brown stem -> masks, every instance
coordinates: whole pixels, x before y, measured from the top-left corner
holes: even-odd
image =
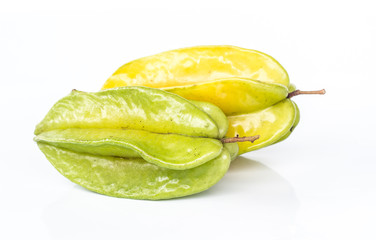
[[[257,136],[245,137],[239,137],[225,138],[221,139],[221,142],[224,143],[229,143],[240,142],[244,142],[249,141],[253,143],[255,140],[259,139],[260,135],[255,135]]]
[[[326,93],[325,89],[321,89],[323,90],[311,91],[306,91],[296,90],[292,92],[290,92],[287,97],[287,98],[291,98],[298,95],[309,94],[320,94],[322,95]]]

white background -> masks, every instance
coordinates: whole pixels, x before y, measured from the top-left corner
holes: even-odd
[[[207,1],[123,1],[102,3],[98,1],[6,1],[0,0],[0,119],[1,123],[0,154],[1,159],[0,176],[0,239],[269,239],[319,240],[334,239],[376,239],[376,141],[375,120],[376,18],[372,1]],[[293,83],[301,90],[327,89],[326,96],[299,96],[294,99],[301,109],[301,122],[289,139],[276,145],[244,155],[234,162],[226,176],[208,191],[189,197],[166,201],[146,201],[112,198],[90,192],[72,183],[59,174],[45,158],[32,140],[34,127],[42,119],[54,102],[66,95],[74,88],[85,91],[97,91],[108,77],[121,65],[133,59],[177,48],[201,45],[222,45],[232,45],[263,51],[275,57],[287,70]]]

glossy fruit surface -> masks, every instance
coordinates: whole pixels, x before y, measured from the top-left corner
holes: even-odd
[[[228,117],[230,127],[227,136],[243,136],[251,134],[261,135],[259,141],[252,143],[245,142],[239,143],[239,154],[242,154],[246,152],[259,149],[270,145],[282,138],[288,133],[295,122],[296,112],[295,106],[291,100],[287,99],[277,104],[262,110],[242,115]]]
[[[138,85],[160,88],[179,95],[187,99],[209,102],[221,108],[224,113],[228,116],[229,126],[226,137],[247,136],[260,135],[260,139],[256,142],[239,143],[239,154],[255,150],[272,144],[287,138],[291,134],[291,130],[295,128],[298,122],[294,120],[299,114],[297,107],[291,100],[286,100],[288,93],[295,90],[295,86],[290,84],[287,72],[276,60],[268,55],[258,51],[229,46],[200,46],[169,51],[135,60],[122,66],[105,82],[103,89],[125,86]]]
[[[183,196],[196,193],[205,190],[217,182],[227,170],[229,163],[236,155],[238,151],[238,145],[234,143],[222,144],[221,139],[228,130],[227,118],[221,110],[213,104],[187,100],[177,95],[162,90],[144,87],[125,87],[92,93],[76,91],[58,101],[36,127],[34,139],[47,158],[64,176],[88,189],[101,193],[113,196],[143,199],[163,199]]]
[[[218,126],[210,116],[188,101],[174,94],[169,94],[161,90],[142,87],[128,87],[114,90],[113,89],[102,91],[95,93],[89,93],[77,91],[72,91],[70,95],[58,101],[48,113],[41,123],[36,126],[35,134],[37,135],[42,132],[56,129],[79,128],[96,128],[127,129],[142,130],[159,133],[174,133],[192,136],[218,138],[219,134]]]
[[[110,196],[140,199],[149,199],[153,200],[174,198],[189,195],[203,191],[209,188],[220,180],[227,171],[230,163],[230,157],[228,151],[224,149],[218,157],[208,162],[197,167],[185,170],[174,170],[157,166],[146,161],[141,158],[123,158],[108,156],[100,156],[76,152],[56,147],[47,144],[39,143],[37,144],[46,157],[59,172],[73,182],[78,184],[92,191]]]
[[[221,108],[224,113],[228,116],[238,115],[255,111],[260,110],[275,104],[286,98],[288,94],[288,90],[286,86],[274,83],[267,83],[256,80],[233,77],[234,78],[221,79],[190,85],[162,88],[162,89],[179,95],[187,99],[209,102]]]
[[[56,147],[68,149],[77,152],[87,153],[104,156],[115,156],[127,158],[132,157],[140,157],[151,163],[164,167],[175,169],[186,169],[198,166],[218,156],[222,151],[223,146],[219,139],[192,137],[176,134],[161,134],[140,130],[97,129],[68,128],[63,130],[59,129],[39,134],[35,139],[38,142],[47,143]]]
[[[157,88],[165,87],[189,85],[201,82],[206,82],[218,79],[233,77],[247,78],[272,83],[277,83],[288,86],[289,82],[288,74],[280,64],[270,56],[264,53],[255,50],[251,50],[233,46],[199,46],[195,47],[185,48],[169,51],[138,59],[123,65],[108,79],[103,88],[112,88],[122,86],[145,86]]]

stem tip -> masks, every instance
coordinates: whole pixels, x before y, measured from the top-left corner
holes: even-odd
[[[316,94],[324,95],[326,92],[326,90],[324,89],[320,90],[314,91],[306,91],[296,90],[292,92],[289,93],[287,97],[287,98],[291,98],[298,95]]]

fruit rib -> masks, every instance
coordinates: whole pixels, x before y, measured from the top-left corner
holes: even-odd
[[[229,130],[225,137],[234,137],[253,136],[260,135],[260,138],[255,143],[247,142],[239,142],[239,155],[251,151],[270,145],[281,138],[290,130],[294,123],[296,112],[295,107],[291,100],[285,99],[279,103],[268,108],[255,112],[247,114],[228,117],[229,123]]]
[[[215,80],[208,82],[204,82],[190,85],[170,87],[161,89],[174,93],[190,100],[195,100],[209,102],[219,107],[228,116],[243,114],[252,112],[266,108],[275,104],[286,98],[288,94],[288,90],[286,86],[274,83],[267,83],[256,80],[234,77],[232,78],[228,78]]]
[[[94,93],[90,93],[75,91],[58,101],[50,110],[42,121],[36,126],[35,133],[37,135],[43,132],[57,129],[80,128],[93,128],[126,129],[143,130],[158,133],[172,133],[190,136],[202,137],[219,138],[219,130],[217,125],[211,117],[195,105],[180,96],[156,89],[141,87],[122,87],[124,88],[110,89]]]
[[[121,66],[104,84],[103,89],[112,88],[122,86],[145,86],[157,88],[175,86],[181,86],[210,81],[223,78],[234,77],[238,77],[252,79],[256,79],[263,82],[278,83],[287,86],[289,85],[289,78],[285,69],[272,57],[262,52],[231,46],[199,46],[195,47],[185,48],[164,52],[154,55],[138,59]]]
[[[160,167],[147,162],[140,158],[124,158],[105,156],[99,156],[71,151],[38,142],[38,146],[55,168],[63,175],[73,182],[78,184],[90,190],[98,193],[116,197],[122,197],[138,199],[148,199],[153,200],[174,198],[194,194],[205,190],[211,187],[221,179],[227,171],[231,160],[230,155],[226,149],[223,149],[221,154],[216,158],[195,168],[183,170],[176,170]]]
[[[295,117],[294,122],[290,129],[283,136],[275,142],[273,144],[279,143],[280,142],[288,138],[294,130],[299,123],[300,121],[300,112],[298,107],[296,103],[292,101],[291,101],[293,104],[295,108]]]
[[[68,149],[73,151],[101,156],[113,156],[127,158],[133,158],[135,157],[142,158],[146,161],[162,167],[179,170],[192,168],[198,166],[215,158],[222,152],[223,145],[219,139],[192,137],[175,134],[161,134],[138,130],[100,129],[88,129],[72,128],[63,130],[59,129],[41,133],[33,139],[37,142],[44,143],[60,148]]]

